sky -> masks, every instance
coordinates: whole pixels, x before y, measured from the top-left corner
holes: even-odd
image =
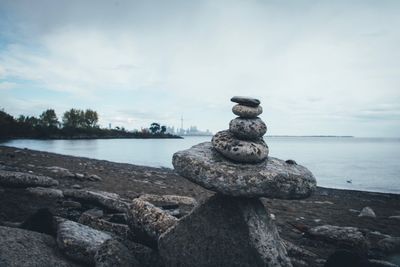
[[[260,99],[264,112],[260,117],[267,123],[269,135],[350,135],[366,137],[400,137],[400,1],[351,1],[297,0],[289,1],[231,0],[110,1],[52,0],[0,0],[0,107],[14,116],[21,114],[38,116],[45,109],[54,108],[59,117],[70,108],[93,109],[99,112],[101,126],[122,126],[128,129],[139,129],[153,122],[179,127],[183,115],[185,128],[194,125],[203,130],[209,129],[213,132],[229,128],[229,121],[233,118],[231,97],[237,95],[251,96]]]

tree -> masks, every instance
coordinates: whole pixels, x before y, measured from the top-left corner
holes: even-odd
[[[97,112],[90,109],[87,109],[84,114],[84,123],[86,128],[92,128],[97,127],[98,120],[98,116]]]
[[[55,109],[49,109],[45,111],[40,115],[39,120],[40,125],[44,126],[45,127],[50,127],[55,128],[59,126],[59,124],[57,116],[54,110]]]
[[[84,124],[84,113],[82,110],[74,109],[73,108],[68,111],[66,111],[63,115],[63,119],[62,119],[64,127],[77,128],[79,128],[83,126]]]
[[[152,133],[154,134],[160,131],[160,124],[153,122],[150,126],[150,128],[149,128]]]
[[[166,126],[162,125],[164,126],[161,126],[161,128],[160,132],[163,134],[165,134],[166,130],[167,130]]]

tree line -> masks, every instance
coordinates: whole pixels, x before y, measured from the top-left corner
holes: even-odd
[[[173,138],[177,136],[166,133],[166,127],[162,126],[158,123],[152,123],[149,128],[143,129],[140,131],[127,131],[122,127],[118,127],[111,129],[100,128],[98,124],[99,116],[97,112],[90,109],[82,110],[73,108],[63,113],[60,121],[54,109],[48,109],[42,112],[39,117],[21,115],[15,118],[3,110],[0,110],[0,138],[45,138],[58,139],[71,138],[75,139],[84,138]]]

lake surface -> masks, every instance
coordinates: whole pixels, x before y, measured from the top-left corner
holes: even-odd
[[[293,159],[298,163],[304,165],[312,171],[317,179],[318,185],[325,187],[384,192],[400,193],[400,138],[351,138],[329,137],[264,137],[270,148],[270,156],[277,157],[285,160]],[[200,142],[210,141],[211,137],[185,137],[185,139],[109,139],[87,140],[13,140],[1,143],[5,145],[70,155],[86,157],[111,161],[158,167],[172,167],[172,156],[174,152],[188,148]]]

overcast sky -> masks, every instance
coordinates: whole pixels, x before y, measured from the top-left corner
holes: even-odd
[[[180,117],[184,117],[184,128],[194,125],[214,132],[227,128],[232,117],[230,98],[235,95],[249,95],[260,99],[264,112],[261,116],[268,126],[268,135],[313,135],[400,136],[400,1],[297,1],[186,1],[106,1],[0,0],[0,107],[13,115],[39,115],[44,109],[54,108],[59,116],[69,108],[91,108],[99,112],[101,125],[124,126],[129,129],[145,127],[154,121],[171,126],[180,126]]]

